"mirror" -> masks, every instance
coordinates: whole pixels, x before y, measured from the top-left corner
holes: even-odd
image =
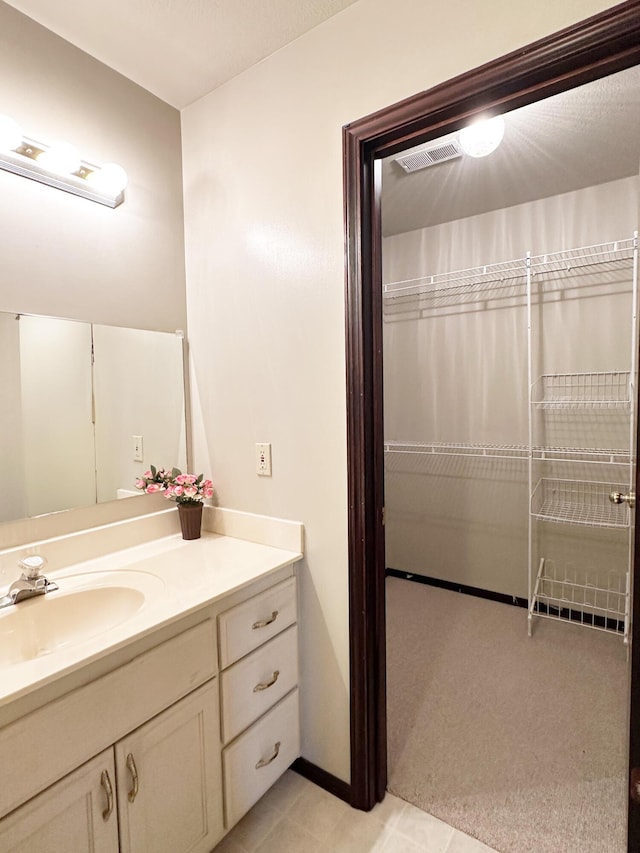
[[[4,411],[0,421],[0,448],[4,487],[0,493],[0,522],[39,515],[135,495],[134,482],[152,463],[186,468],[186,437],[182,334],[114,327],[48,317],[0,313],[0,383]]]

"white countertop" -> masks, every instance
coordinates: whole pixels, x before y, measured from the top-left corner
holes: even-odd
[[[41,607],[53,599],[80,587],[84,589],[100,586],[137,586],[145,592],[145,602],[139,610],[122,622],[80,642],[73,642],[28,660],[2,665],[0,669],[0,708],[32,691],[104,657],[160,628],[178,620],[302,558],[302,553],[204,531],[200,540],[186,541],[176,534],[47,573],[48,578],[57,582],[60,590],[0,610],[0,636],[4,617],[23,608]]]

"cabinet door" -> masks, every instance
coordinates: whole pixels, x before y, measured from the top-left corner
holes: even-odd
[[[121,853],[141,853],[146,850],[155,853],[208,853],[223,835],[222,810],[222,794],[217,680],[214,679],[159,715],[116,744],[116,757]]]
[[[118,853],[118,829],[115,802],[115,782],[113,750],[108,749],[65,777],[0,821],[0,850],[4,853],[92,853]]]

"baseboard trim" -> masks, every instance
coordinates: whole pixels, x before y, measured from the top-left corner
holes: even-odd
[[[291,769],[328,792],[351,805],[351,786],[347,783],[304,758],[300,757],[291,764]]]
[[[398,570],[391,568],[386,568],[386,575],[389,576],[433,586],[481,598],[524,608],[528,608],[528,603],[526,598],[506,594],[449,581],[413,573]]]

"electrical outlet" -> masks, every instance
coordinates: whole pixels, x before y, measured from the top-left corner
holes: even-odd
[[[143,436],[139,435],[132,435],[133,457],[133,461],[139,462],[143,462]]]
[[[272,471],[271,466],[271,447],[270,443],[256,443],[256,473],[260,476],[271,476]]]

